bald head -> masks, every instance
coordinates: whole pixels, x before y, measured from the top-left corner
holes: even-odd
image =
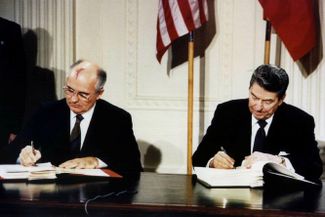
[[[88,61],[86,60],[79,60],[70,66],[71,71],[70,72],[67,76],[67,80],[72,78],[73,79],[84,79],[90,82],[91,82],[95,81],[96,85],[95,87],[97,92],[98,91],[102,90],[105,84],[107,76],[105,71],[96,64]]]
[[[81,114],[86,112],[90,110],[95,104],[98,99],[102,96],[104,89],[103,89],[106,79],[106,72],[100,68],[97,64],[84,60],[79,60],[71,66],[70,72],[67,76],[66,82],[66,86],[64,87],[66,98],[67,103],[70,109],[77,114]]]

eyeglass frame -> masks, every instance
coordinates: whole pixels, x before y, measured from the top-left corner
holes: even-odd
[[[79,99],[83,100],[84,101],[89,101],[89,100],[91,96],[96,94],[100,92],[102,90],[96,90],[96,92],[94,93],[89,93],[77,91],[71,87],[67,85],[66,84],[63,88],[64,91],[66,96],[70,97],[70,98],[76,95],[78,98]]]

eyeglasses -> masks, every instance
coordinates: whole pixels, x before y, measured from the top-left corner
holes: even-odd
[[[64,93],[65,91],[66,96],[71,97],[75,95],[77,95],[80,100],[85,101],[89,101],[89,100],[92,95],[92,94],[84,92],[79,92],[68,86],[64,86],[66,87],[63,87]]]

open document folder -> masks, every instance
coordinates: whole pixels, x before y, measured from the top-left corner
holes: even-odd
[[[51,163],[40,163],[33,166],[28,166],[28,167],[17,164],[0,165],[0,179],[5,180],[37,180],[56,179],[58,174],[70,174],[86,176],[105,177],[111,177],[109,176],[117,177],[121,177],[121,176],[108,169],[66,169],[53,166]]]
[[[208,187],[259,187],[263,186],[263,174],[262,169],[251,168],[251,169],[240,168],[234,169],[221,169],[202,167],[195,167],[194,170],[196,174],[199,181],[203,184]]]
[[[201,167],[195,167],[194,170],[196,174],[199,181],[208,187],[262,187],[266,181],[271,182],[276,179],[273,177],[280,177],[284,178],[289,181],[293,181],[306,184],[316,185],[318,184],[307,180],[302,176],[292,171],[281,165],[274,163],[261,161],[256,163],[249,169],[239,167],[235,169],[220,169]],[[269,180],[264,179],[270,176]]]

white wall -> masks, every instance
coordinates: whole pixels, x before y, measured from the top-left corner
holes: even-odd
[[[0,16],[7,19],[12,20],[14,20],[14,1],[8,0],[0,0]]]
[[[143,155],[142,159],[146,167],[161,173],[186,173],[187,117],[187,63],[177,67],[168,72],[168,53],[165,54],[160,65],[155,58],[156,23],[158,0],[86,0],[68,1],[64,3],[60,0],[49,0],[51,7],[63,4],[66,12],[60,12],[56,19],[68,24],[74,19],[73,27],[74,31],[73,52],[62,49],[66,57],[51,57],[67,61],[75,53],[74,59],[85,58],[98,62],[102,67],[108,71],[108,81],[104,98],[130,112],[133,118],[135,133]],[[195,150],[211,120],[216,105],[220,102],[235,98],[247,96],[249,79],[252,72],[258,65],[263,63],[265,23],[262,19],[262,10],[257,0],[216,0],[214,13],[216,26],[216,34],[206,52],[204,58],[196,58],[194,68],[194,105],[193,150]],[[325,70],[323,61],[314,73],[308,77],[304,77],[297,66],[291,59],[283,47],[281,53],[281,66],[288,71],[291,81],[289,87],[286,101],[304,109],[314,115],[316,123],[316,137],[321,140],[325,140]],[[275,35],[273,35],[271,62],[275,60]],[[43,0],[27,0],[25,4],[40,2],[44,4]],[[68,35],[71,29],[63,28],[63,35]],[[64,48],[64,44],[59,43],[55,45]],[[322,12],[325,6],[320,1]],[[321,14],[321,23],[325,15]],[[16,11],[22,10],[16,7]]]

